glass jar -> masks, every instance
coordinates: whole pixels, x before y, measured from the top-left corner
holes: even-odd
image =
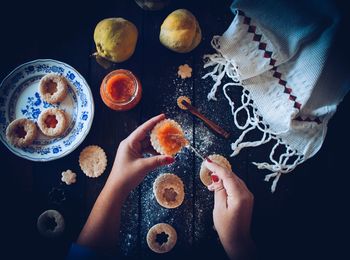
[[[101,84],[100,90],[100,94],[103,101],[108,107],[114,110],[120,111],[124,111],[129,110],[133,108],[138,104],[141,99],[142,93],[142,89],[141,84],[137,77],[130,71],[122,69],[118,69],[111,72],[105,76]]]

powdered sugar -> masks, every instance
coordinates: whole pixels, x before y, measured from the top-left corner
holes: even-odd
[[[130,221],[130,226],[124,226],[121,239],[123,255],[135,256],[139,240],[141,245],[141,258],[151,258],[151,252],[148,248],[146,237],[148,230],[154,225],[158,223],[167,223],[173,226],[178,235],[178,239],[176,248],[182,248],[189,249],[196,240],[205,239],[212,230],[212,214],[213,196],[200,181],[199,176],[199,170],[202,159],[194,155],[193,151],[187,148],[183,148],[175,157],[175,163],[157,169],[147,175],[139,188],[140,206],[137,210],[130,200],[130,208],[125,208],[125,216],[134,219]],[[193,79],[188,79],[184,80],[177,77],[177,67],[173,67],[174,74],[173,78],[169,83],[169,78],[165,79],[161,78],[159,84],[168,90],[163,93],[159,105],[158,109],[166,114],[167,118],[172,119],[180,125],[184,132],[185,136],[192,146],[196,148],[201,155],[205,157],[220,150],[222,146],[223,139],[212,132],[203,122],[196,118],[188,111],[180,109],[177,105],[177,98],[180,96],[187,96],[192,100],[194,95],[193,86]],[[180,177],[184,184],[185,196],[183,203],[177,209],[168,209],[164,208],[158,204],[154,196],[153,189],[153,184],[157,176],[165,173],[173,173]],[[213,118],[214,109],[207,107],[197,107],[201,112],[209,118]],[[202,87],[201,92],[203,96],[207,89]],[[137,199],[135,195],[131,199]],[[132,232],[130,228],[136,229]],[[138,229],[141,233],[136,233]]]

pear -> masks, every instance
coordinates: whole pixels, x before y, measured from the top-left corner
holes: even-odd
[[[138,36],[138,31],[135,25],[131,22],[123,18],[107,18],[100,21],[96,26],[94,32],[94,40],[96,47],[97,52],[93,54],[98,62],[104,59],[114,63],[119,63],[125,61],[130,58],[133,54],[135,50],[136,45]],[[104,62],[107,64],[109,62]]]
[[[159,37],[160,41],[164,46],[173,51],[180,53],[186,53],[191,51],[198,46],[202,38],[201,30],[198,22],[195,16],[189,11],[185,9],[178,9],[169,14],[163,22],[161,28]]]

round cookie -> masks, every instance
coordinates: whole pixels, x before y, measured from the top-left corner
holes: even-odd
[[[66,115],[64,111],[56,108],[49,108],[45,110],[40,114],[40,115],[37,122],[40,129],[43,134],[50,137],[56,137],[61,135],[64,133],[68,126]]]
[[[211,177],[212,172],[206,167],[204,161],[203,161],[201,165],[200,172],[200,178],[202,182],[205,186],[209,186],[212,182]],[[212,161],[225,168],[231,171],[232,170],[231,166],[229,162],[226,158],[221,155],[215,154],[211,155],[209,155],[208,158]]]
[[[156,199],[158,203],[162,206],[166,208],[175,208],[181,205],[184,199],[184,185],[181,179],[176,175],[169,173],[158,176],[154,182],[153,187],[153,191]]]
[[[39,92],[41,97],[47,102],[53,104],[63,101],[67,95],[68,83],[65,77],[52,73],[50,73],[41,78],[41,79],[39,83]]]
[[[175,246],[177,239],[177,235],[176,231],[171,225],[164,223],[160,223],[155,225],[148,231],[146,240],[148,245],[151,250],[157,253],[165,253],[170,251]]]
[[[6,131],[6,137],[11,144],[18,147],[24,147],[28,146],[33,143],[33,142],[37,136],[37,127],[34,122],[28,119],[24,118],[20,118],[13,121],[7,126]]]
[[[37,228],[40,234],[45,237],[50,238],[52,238],[60,236],[63,232],[65,228],[65,222],[63,217],[58,211],[54,210],[47,210],[40,215],[37,221]]]
[[[188,144],[188,140],[186,139],[182,129],[180,125],[176,121],[169,119],[165,119],[161,121],[152,129],[150,137],[153,148],[160,154],[172,156],[179,152],[182,148]]]
[[[105,171],[107,164],[107,158],[105,153],[103,149],[100,147],[96,145],[92,145],[85,147],[80,154],[79,159],[79,164],[81,169],[84,173],[86,175],[89,177],[95,178],[100,176]]]

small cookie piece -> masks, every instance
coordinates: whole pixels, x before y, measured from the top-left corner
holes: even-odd
[[[185,101],[189,104],[191,104],[191,101],[189,97],[185,96],[179,96],[177,100],[177,104],[179,108],[183,110],[187,110],[188,108],[181,102]]]
[[[68,126],[66,115],[64,111],[56,108],[49,108],[45,110],[40,114],[40,115],[37,122],[40,129],[43,134],[50,137],[56,137],[61,135],[64,133]]]
[[[184,199],[184,185],[181,179],[177,175],[169,173],[165,173],[157,177],[153,185],[153,191],[156,199],[158,203],[162,206],[166,208],[175,208],[181,205]]]
[[[41,78],[40,82],[39,83],[39,92],[41,97],[47,102],[51,104],[54,104],[63,101],[67,95],[68,83],[65,77],[51,73],[50,73]]]
[[[209,186],[212,182],[211,177],[212,172],[206,167],[204,161],[203,161],[201,165],[200,172],[200,178],[202,182],[205,186]],[[209,155],[208,158],[212,161],[225,168],[231,171],[232,171],[231,165],[229,162],[224,156],[216,154],[212,154],[214,155]]]
[[[79,164],[81,169],[84,173],[86,175],[89,177],[95,178],[100,176],[105,171],[107,164],[107,157],[103,149],[100,147],[96,145],[91,145],[86,147],[85,147],[80,154],[79,159]]]
[[[148,245],[151,250],[157,253],[165,253],[170,251],[175,246],[177,239],[177,235],[176,231],[171,225],[164,223],[160,223],[155,225],[148,231],[146,240]]]
[[[76,182],[76,173],[73,172],[69,169],[65,171],[63,171],[61,175],[62,175],[61,181],[67,183],[65,184],[70,185]]]
[[[180,65],[178,68],[178,76],[182,78],[183,79],[190,78],[192,75],[192,68],[187,64],[183,64],[185,65]]]
[[[7,126],[6,133],[6,137],[9,142],[13,145],[20,148],[25,147],[31,145],[37,136],[37,132],[38,132],[36,124],[32,121],[28,119],[24,118],[20,118],[13,121]]]
[[[40,234],[45,237],[49,238],[53,238],[58,237],[62,234],[65,228],[65,222],[63,217],[58,211],[54,210],[47,210],[40,215],[37,221],[37,228]]]
[[[179,152],[182,148],[188,144],[188,140],[186,139],[182,129],[178,123],[173,120],[169,119],[165,119],[161,121],[152,129],[150,137],[151,137],[151,143],[154,149],[160,154],[172,156]]]

